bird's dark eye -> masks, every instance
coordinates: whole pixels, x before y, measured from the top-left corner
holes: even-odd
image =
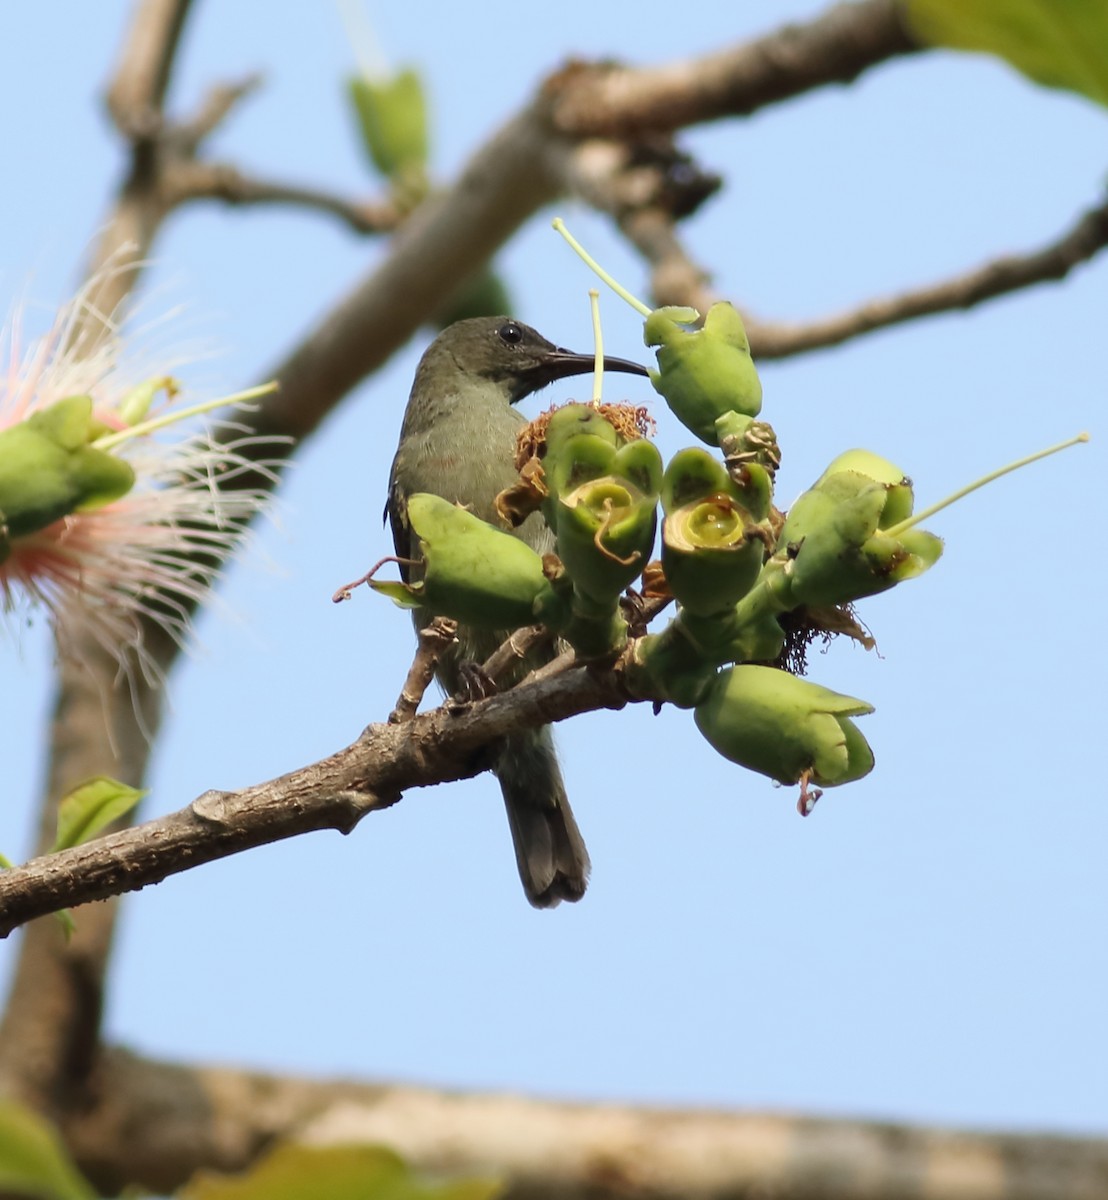
[[[498,333],[499,337],[506,343],[512,345],[518,345],[524,338],[523,330],[519,324],[515,322],[507,322],[499,328]]]

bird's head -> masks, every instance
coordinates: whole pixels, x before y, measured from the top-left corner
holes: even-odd
[[[507,316],[466,319],[455,323],[441,333],[425,354],[424,362],[461,372],[470,378],[480,378],[503,388],[511,404],[559,379],[591,372],[594,366],[593,354],[579,354],[557,346],[526,324]],[[605,355],[604,370],[647,375],[647,369],[629,360]]]

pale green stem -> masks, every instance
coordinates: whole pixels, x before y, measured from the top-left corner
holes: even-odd
[[[375,83],[386,83],[392,74],[388,61],[379,43],[368,15],[360,0],[338,0],[339,13],[360,71],[364,78]]]
[[[552,223],[553,227],[568,243],[589,268],[618,295],[639,312],[644,318],[650,316],[652,309],[623,287],[598,264],[569,232],[561,218],[556,216]]]
[[[279,385],[274,381],[241,392],[207,401],[179,410],[167,413],[116,432],[104,435],[91,443],[93,448],[103,451],[110,450],[129,439],[146,435],[194,416],[220,408],[247,402],[275,392]]]
[[[1091,437],[1086,431],[1070,439],[1022,458],[992,472],[953,493],[949,496],[901,522],[880,532],[895,538],[976,490],[1005,475],[1037,461],[1080,443],[1087,443]]]
[[[600,405],[602,397],[604,353],[599,306],[599,293],[597,289],[590,289],[588,293],[590,302],[595,352],[594,357],[593,390],[592,402],[595,407]]]

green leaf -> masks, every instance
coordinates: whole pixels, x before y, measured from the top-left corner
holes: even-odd
[[[314,1147],[285,1144],[264,1157],[247,1174],[230,1177],[203,1173],[179,1193],[179,1200],[316,1200],[317,1196],[333,1200],[491,1200],[502,1192],[501,1185],[490,1180],[472,1179],[430,1184],[418,1179],[395,1153],[384,1148],[361,1145]]]
[[[64,797],[59,807],[57,836],[51,852],[68,849],[86,842],[108,825],[130,811],[147,792],[132,788],[106,776],[97,776],[81,784]]]
[[[71,1163],[55,1130],[37,1114],[22,1106],[9,1101],[0,1101],[0,1194],[32,1198],[36,1200],[95,1200],[95,1194]]]
[[[389,77],[373,79],[359,76],[348,80],[347,89],[358,119],[365,147],[372,161],[380,173],[390,179],[407,172],[424,173],[428,158],[428,124],[426,100],[420,76],[412,69],[406,68]]]
[[[1108,105],[1108,4],[1103,0],[905,0],[905,11],[913,34],[924,43],[964,50],[987,52],[1002,58],[1031,79],[1043,85],[1077,92],[1102,105]]]

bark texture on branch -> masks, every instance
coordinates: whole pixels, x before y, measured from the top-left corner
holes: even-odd
[[[507,1095],[442,1092],[424,1088],[303,1080],[216,1067],[194,1068],[149,1061],[115,1049],[105,1053],[94,1078],[104,1101],[68,1124],[68,1139],[84,1169],[105,1190],[133,1181],[155,1190],[172,1189],[199,1168],[240,1171],[272,1142],[289,1137],[319,1145],[365,1142],[389,1145],[423,1171],[452,1174],[494,1173],[507,1181],[507,1200],[954,1200],[1102,1200],[1108,1193],[1108,1141],[1035,1135],[986,1134],[873,1122],[781,1115],[560,1103]]]
[[[924,49],[909,34],[896,0],[862,0],[837,5],[808,22],[786,25],[766,35],[716,53],[655,68],[588,68],[582,78],[567,70],[563,85],[551,87],[557,98],[553,121],[560,131],[578,136],[628,137],[651,133],[669,133],[697,123],[733,116],[745,116],[761,108],[833,83],[850,83],[872,66]]]
[[[224,857],[311,831],[331,828],[348,834],[365,814],[395,804],[404,789],[465,778],[488,768],[486,748],[510,732],[535,727],[598,708],[620,708],[628,701],[616,672],[593,672],[584,667],[548,677],[536,673],[535,680],[464,708],[450,703],[402,722],[370,725],[354,744],[322,760],[268,782],[232,792],[208,791],[180,811],[108,834],[71,849],[48,854],[0,874],[0,937],[33,917],[131,891]]]

